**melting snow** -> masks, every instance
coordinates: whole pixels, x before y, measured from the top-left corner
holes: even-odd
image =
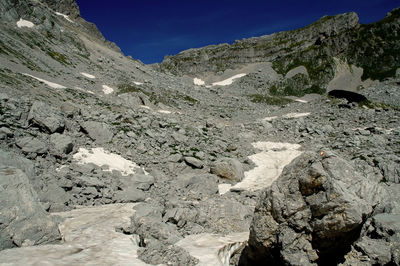
[[[186,250],[191,255],[199,260],[198,266],[206,266],[210,265],[217,266],[229,266],[230,257],[234,254],[237,250],[245,245],[249,237],[249,232],[242,232],[240,233],[233,233],[226,236],[223,236],[215,234],[209,234],[205,233],[196,235],[190,235],[176,243],[176,245]]]
[[[215,82],[211,84],[214,86],[224,86],[231,85],[235,79],[237,79],[247,75],[246,73],[240,73],[242,74],[238,74],[231,77],[222,81],[218,82]]]
[[[64,241],[60,244],[25,247],[5,250],[0,252],[0,264],[11,265],[135,265],[142,266],[147,264],[138,259],[137,251],[139,248],[137,235],[127,235],[116,231],[115,228],[124,228],[130,225],[131,221],[131,217],[134,213],[133,207],[136,205],[129,202],[129,204],[112,204],[100,206],[79,208],[74,210],[54,214],[66,219],[60,223],[59,229]]]
[[[104,94],[111,94],[114,90],[114,89],[106,85],[101,86],[103,87],[103,90]]]
[[[91,79],[95,79],[96,77],[93,75],[83,72],[80,73],[80,74],[86,77]]]
[[[300,99],[295,99],[294,101],[302,103],[308,103],[308,101]]]
[[[151,108],[147,106],[143,105],[140,105],[140,107],[146,109],[150,110]]]
[[[22,73],[23,75],[28,76],[37,80],[43,83],[44,83],[50,87],[58,89],[64,89],[67,87],[58,84],[56,83],[51,82],[34,76],[30,75],[31,74]]]
[[[263,189],[268,187],[279,177],[283,170],[283,168],[302,153],[299,149],[302,146],[298,144],[267,142],[257,142],[252,145],[262,152],[249,156],[249,157],[257,166],[253,169],[245,172],[245,177],[242,181],[231,187],[231,190],[234,189],[255,191]],[[227,187],[220,186],[220,195],[227,191]]]
[[[31,28],[35,26],[34,23],[31,22],[27,20],[25,20],[21,18],[17,23],[16,22],[18,28],[26,27]]]
[[[198,78],[194,78],[193,81],[195,85],[200,85],[198,86],[205,85],[205,82],[202,80]]]
[[[298,118],[305,117],[311,114],[312,113],[306,112],[308,113],[288,113],[284,115],[281,116],[281,118],[291,119],[294,118]],[[274,116],[270,117],[267,117],[261,120],[266,121],[271,121],[278,118],[278,116]]]
[[[57,12],[55,12],[57,16],[58,15],[64,17],[66,20],[72,23],[74,22],[68,17],[70,16]]]
[[[166,110],[158,110],[159,113],[167,114],[171,114],[173,112]]]
[[[143,83],[142,82],[138,82],[134,81],[133,83],[136,85],[143,85]]]
[[[108,166],[110,171],[115,170],[121,172],[121,174],[126,176],[131,174],[135,174],[140,167],[133,162],[128,160],[117,154],[111,153],[106,151],[102,148],[94,148],[90,151],[84,148],[79,148],[78,153],[74,154],[73,158],[78,161],[79,164],[87,164],[92,163],[101,167],[104,166]]]

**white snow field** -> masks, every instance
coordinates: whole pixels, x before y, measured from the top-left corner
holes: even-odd
[[[93,79],[97,78],[93,75],[83,72],[79,73],[85,77],[90,78],[88,79]]]
[[[205,233],[196,235],[190,235],[179,241],[176,245],[179,246],[189,252],[190,255],[200,260],[197,266],[207,266],[211,265],[216,266],[229,266],[229,261],[232,254],[237,250],[246,244],[249,237],[249,232],[242,232],[238,233],[232,233],[226,236]]]
[[[237,79],[247,75],[246,73],[240,73],[242,74],[238,74],[231,77],[227,79],[217,82],[212,83],[212,86],[224,86],[231,85],[235,79]]]
[[[74,22],[68,17],[70,16],[57,12],[55,12],[55,14],[63,17],[68,21],[72,23]]]
[[[65,89],[66,87],[62,85],[48,81],[31,75],[26,73],[21,73],[24,75],[35,79],[41,82],[46,84],[48,86],[52,88],[59,89]]]
[[[85,207],[65,212],[51,214],[60,216],[66,219],[58,226],[63,239],[61,244],[35,246],[9,249],[0,252],[0,264],[3,265],[135,265],[142,266],[147,264],[138,259],[137,253],[139,240],[137,235],[127,235],[116,231],[116,228],[122,228],[130,226],[131,221],[131,217],[134,213],[133,207],[136,205],[131,203],[128,204],[114,204],[92,207]]]
[[[249,171],[245,172],[245,178],[240,182],[233,186],[228,190],[227,184],[223,184],[219,185],[219,190],[220,194],[223,194],[230,190],[242,190],[257,191],[269,187],[279,176],[282,172],[284,167],[297,157],[303,153],[300,151],[301,145],[297,144],[273,142],[257,142],[252,144],[255,148],[262,151],[249,157],[256,165],[256,167]]]
[[[193,81],[195,85],[200,85],[198,86],[205,85],[205,83],[202,79],[198,78],[194,78]]]
[[[102,85],[104,94],[111,94],[114,90],[114,89],[106,85]]]
[[[31,22],[27,20],[25,20],[21,18],[20,19],[17,23],[16,22],[18,28],[26,27],[31,28],[35,26],[34,23]]]
[[[92,148],[90,151],[84,148],[79,148],[78,153],[74,154],[73,157],[79,164],[87,164],[92,163],[100,167],[104,166],[108,166],[108,171],[116,170],[120,172],[124,176],[131,175],[129,174],[134,174],[141,169],[137,164],[122,157],[123,156],[106,151],[102,148]]]

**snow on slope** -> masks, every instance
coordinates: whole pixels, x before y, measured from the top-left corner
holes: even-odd
[[[52,88],[61,89],[65,89],[66,87],[62,85],[48,81],[31,75],[26,73],[21,73],[24,75],[35,79],[41,82],[46,84],[47,85]]]
[[[18,28],[26,27],[31,28],[35,26],[34,23],[31,22],[27,20],[25,20],[21,18],[17,23],[16,22]]]

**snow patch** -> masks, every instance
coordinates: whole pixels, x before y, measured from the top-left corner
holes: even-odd
[[[52,88],[61,89],[65,89],[66,87],[59,84],[48,81],[31,75],[26,73],[21,73],[24,75],[35,79],[41,82],[46,84],[47,85]]]
[[[78,153],[74,154],[73,158],[78,161],[78,164],[87,164],[92,163],[100,167],[104,166],[108,166],[109,169],[105,171],[111,171],[115,170],[121,172],[122,175],[125,176],[136,173],[140,168],[138,165],[131,161],[127,160],[121,156],[104,150],[103,148],[92,148],[91,151],[84,148],[79,148]]]
[[[67,212],[53,213],[52,215],[60,216],[64,218],[58,227],[63,238],[61,243],[17,248],[0,251],[0,264],[11,265],[134,265],[143,266],[148,265],[138,258],[137,251],[139,248],[139,237],[136,235],[127,235],[115,230],[117,228],[125,228],[130,226],[131,222],[131,217],[135,212],[133,208],[136,204],[130,203],[125,204],[111,204],[93,207],[82,207]]]
[[[305,117],[311,114],[312,113],[307,112],[305,113],[288,113],[284,115],[281,116],[281,118],[290,119]],[[271,121],[275,119],[279,118],[279,116],[274,116],[270,117],[266,117],[261,120],[263,121]]]
[[[194,78],[193,81],[195,85],[200,85],[198,86],[205,85],[205,82],[199,78]]]
[[[102,85],[104,94],[111,94],[114,90],[114,89],[106,85]]]
[[[143,83],[142,82],[138,82],[134,81],[133,83],[136,85],[143,85]]]
[[[224,86],[231,85],[235,79],[237,79],[247,75],[246,73],[240,73],[242,74],[238,74],[231,77],[227,79],[223,80],[219,82],[216,82],[212,83],[212,86]]]
[[[31,28],[35,26],[35,24],[27,20],[25,20],[21,18],[20,19],[20,20],[16,22],[18,23],[16,23],[18,28],[26,27]]]
[[[295,99],[294,101],[302,103],[308,103],[308,101],[300,99]]]
[[[245,172],[245,178],[240,182],[230,188],[230,190],[244,190],[255,191],[264,189],[268,187],[279,177],[282,172],[284,167],[297,157],[303,153],[300,151],[301,145],[288,143],[264,142],[251,143],[255,148],[261,150],[261,152],[248,157],[257,165],[254,169]],[[228,189],[225,186],[220,188],[220,194]]]
[[[168,110],[158,110],[159,113],[166,114],[171,114],[172,112]]]
[[[74,22],[68,17],[70,16],[57,12],[55,12],[56,15],[64,17],[66,20],[72,23]]]
[[[80,91],[92,94],[93,94],[95,93],[89,90],[85,90],[79,87],[77,87],[75,86],[74,88]]]
[[[80,74],[86,77],[91,79],[95,79],[96,77],[93,75],[83,72],[80,73]]]
[[[195,235],[190,235],[176,243],[176,245],[186,250],[192,256],[199,260],[198,266],[207,266],[211,265],[216,266],[229,266],[230,257],[240,248],[246,244],[249,237],[249,232],[243,232],[239,233],[232,233],[226,236],[222,236],[217,234],[210,234],[206,233]]]

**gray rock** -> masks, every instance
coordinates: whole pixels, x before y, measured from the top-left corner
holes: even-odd
[[[185,157],[184,159],[186,163],[190,166],[194,168],[196,168],[200,169],[204,167],[204,163],[198,159],[193,157]]]
[[[35,171],[33,162],[32,161],[20,156],[10,152],[6,152],[2,150],[0,150],[0,165],[6,166],[13,167],[20,169],[27,175],[29,179],[33,179],[35,175]]]
[[[242,164],[237,160],[232,158],[222,158],[213,163],[213,164],[210,169],[212,173],[220,177],[228,179],[234,181],[241,181],[244,177],[244,173]]]
[[[20,148],[26,153],[33,153],[42,154],[47,153],[48,149],[47,145],[43,142],[36,138],[32,137],[26,137],[18,139],[17,138],[16,145]]]
[[[154,184],[155,180],[155,179],[152,175],[148,174],[149,175],[141,174],[134,174],[136,175],[123,176],[119,178],[121,183],[120,187],[123,189],[129,188],[133,188],[142,190],[146,191]]]
[[[51,145],[50,152],[56,155],[60,155],[69,154],[73,149],[73,145],[72,138],[66,135],[64,135],[57,133],[55,133],[50,136],[50,143]]]
[[[186,251],[184,249],[174,245],[164,245],[162,242],[154,240],[149,243],[146,247],[138,250],[138,257],[143,261],[149,264],[154,265],[178,265],[193,266],[198,264],[199,260],[193,257]]]
[[[81,123],[81,127],[84,132],[93,140],[97,143],[100,144],[104,144],[110,142],[114,135],[110,128],[106,123],[102,123],[94,121],[89,121]]]
[[[58,110],[44,103],[39,101],[35,101],[31,108],[27,119],[29,123],[40,128],[43,131],[49,133],[62,132],[64,128],[64,119]]]
[[[25,173],[19,169],[11,167],[0,166],[0,231],[0,251],[7,248],[36,245],[47,243],[53,243],[61,239],[58,229],[57,219],[48,215],[39,203],[36,193],[33,190]]]
[[[367,237],[362,237],[360,241],[356,243],[356,245],[357,249],[361,250],[361,252],[365,254],[371,259],[371,263],[374,264],[385,265],[391,262],[391,247],[390,243],[386,242],[385,240],[377,239],[371,239]]]
[[[145,196],[144,192],[136,188],[132,187],[128,187],[123,190],[119,191],[116,191],[114,197],[113,195],[113,199],[117,202],[121,203],[138,202],[144,201],[146,197]]]
[[[261,195],[260,200],[256,208],[250,234],[249,247],[245,256],[254,262],[260,261],[293,264],[298,264],[300,259],[304,265],[315,263],[318,259],[323,260],[340,253],[346,246],[350,247],[355,236],[359,233],[359,229],[365,222],[364,218],[372,214],[379,202],[385,202],[386,193],[376,182],[372,181],[358,173],[353,165],[330,152],[326,151],[324,156],[320,156],[317,152],[306,152],[285,168],[281,176]],[[274,248],[278,246],[282,247],[278,251]]]

